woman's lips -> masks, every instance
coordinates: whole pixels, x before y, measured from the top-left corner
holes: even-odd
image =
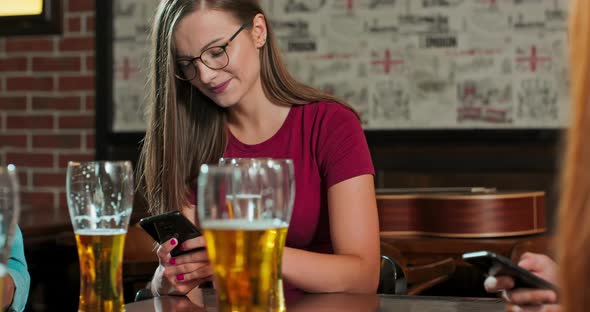
[[[211,88],[211,91],[216,94],[221,93],[227,88],[231,80],[231,79],[215,87]]]

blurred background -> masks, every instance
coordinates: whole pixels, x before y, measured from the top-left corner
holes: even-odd
[[[557,200],[557,174],[562,131],[568,121],[566,50],[567,1],[550,0],[510,1],[478,0],[417,1],[319,0],[260,1],[269,16],[290,68],[299,79],[343,98],[361,112],[376,171],[377,188],[472,187],[490,187],[502,190],[538,190],[546,192],[546,214],[550,233]],[[78,291],[78,262],[65,196],[65,169],[69,160],[126,159],[136,162],[145,125],[143,110],[149,25],[157,0],[0,0],[0,164],[12,163],[18,167],[22,194],[22,215],[20,220],[32,282],[28,310],[33,311],[76,310]],[[132,300],[136,290],[144,286],[156,266],[151,240],[137,226],[130,226],[125,253],[124,276],[126,301]],[[463,287],[433,289],[432,294],[471,295]],[[138,195],[134,209],[133,224],[147,213],[145,203]]]

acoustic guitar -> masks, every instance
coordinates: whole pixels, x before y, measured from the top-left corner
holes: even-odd
[[[520,236],[546,232],[545,204],[545,193],[541,191],[528,191],[524,192],[506,191],[500,192],[493,188],[440,188],[418,189],[377,189],[377,202],[381,235],[424,235],[444,237],[471,238]]]

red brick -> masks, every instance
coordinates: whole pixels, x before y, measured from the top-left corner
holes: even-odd
[[[27,136],[25,135],[14,135],[0,134],[0,148],[8,147],[25,148],[27,147]]]
[[[13,152],[15,153],[7,152],[6,157],[7,163],[11,163],[17,166],[32,167],[41,168],[53,168],[53,155],[49,153],[36,154],[19,152],[21,153]]]
[[[93,0],[72,0],[67,3],[69,3],[68,8],[68,12],[73,12],[90,11],[94,12],[95,10],[95,1]]]
[[[40,37],[39,38],[31,37],[25,38],[8,38],[6,41],[6,52],[44,52],[53,51],[53,40]]]
[[[94,116],[59,116],[58,129],[94,129],[95,125],[95,120]]]
[[[95,149],[95,134],[87,134],[86,139],[86,147],[89,149]]]
[[[95,100],[94,96],[87,96],[86,99],[86,110],[91,111],[93,111],[95,108]]]
[[[59,155],[58,164],[59,168],[67,168],[68,162],[71,161],[91,161],[95,160],[95,155],[90,153],[84,154],[79,153],[77,154],[73,154],[67,153],[69,154],[61,154]]]
[[[33,135],[33,148],[75,148],[79,149],[81,146],[81,135],[59,135]]]
[[[68,209],[67,199],[67,195],[66,192],[60,192],[59,195],[59,208],[65,210],[63,211],[67,211]]]
[[[33,57],[33,72],[44,71],[55,71],[59,72],[70,71],[80,71],[81,65],[81,61],[79,57]]]
[[[54,195],[52,192],[21,192],[23,205],[30,209],[39,211],[40,210],[46,210],[53,209],[53,205]]]
[[[53,78],[49,77],[6,77],[6,85],[7,91],[49,91],[53,90]]]
[[[27,101],[26,97],[22,96],[0,96],[0,111],[15,110],[26,110],[26,101]]]
[[[95,70],[95,56],[91,55],[86,57],[86,68],[89,70]]]
[[[64,187],[66,183],[66,171],[59,173],[33,173],[33,186],[38,187]]]
[[[94,37],[79,37],[75,38],[65,38],[59,42],[59,47],[60,51],[94,51],[95,44]]]
[[[69,32],[74,32],[79,33],[81,30],[81,18],[79,17],[72,17],[68,18],[66,26],[66,31]]]
[[[32,101],[32,106],[33,110],[65,110],[69,111],[74,110],[80,110],[81,104],[81,98],[77,96],[61,97],[53,97],[33,96]]]
[[[28,176],[27,172],[24,171],[26,170],[18,169],[17,168],[19,183],[19,185],[24,186],[26,187],[28,184]]]
[[[11,71],[26,71],[27,69],[27,58],[25,57],[10,57],[8,58],[4,58],[0,59],[0,72]]]
[[[6,127],[9,129],[52,129],[54,125],[53,116],[43,115],[35,115],[31,116],[23,115],[10,115],[6,117]]]
[[[91,91],[95,90],[94,76],[79,76],[75,77],[59,77],[59,83],[58,83],[60,91]]]
[[[95,16],[88,16],[86,20],[86,30],[92,32],[96,31],[95,30]]]

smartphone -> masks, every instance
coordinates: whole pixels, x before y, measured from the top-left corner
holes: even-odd
[[[202,235],[200,230],[178,211],[174,211],[158,215],[142,218],[139,222],[140,226],[157,242],[161,244],[172,238],[177,238],[179,245],[188,240]],[[196,250],[181,250],[177,247],[171,251],[171,255],[174,257]]]
[[[507,258],[489,251],[476,251],[478,252],[463,253],[462,259],[480,269],[485,274],[497,276],[509,276],[513,278],[515,283],[515,288],[524,288],[547,289],[557,291],[556,286],[515,264]]]

